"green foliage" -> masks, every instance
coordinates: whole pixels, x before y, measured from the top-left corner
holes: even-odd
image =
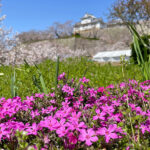
[[[78,33],[77,33],[73,35],[75,38],[80,38],[82,36]]]
[[[150,57],[149,50],[150,52],[149,40],[147,39],[148,41],[147,42],[143,40],[141,36],[138,33],[133,25],[129,24],[129,28],[133,36],[133,44],[136,54],[136,56],[138,64],[140,67],[143,74],[143,80],[150,80]],[[143,49],[143,53],[142,55],[142,51]]]
[[[11,86],[10,84],[11,88],[11,96],[12,98],[17,96],[17,91],[16,90],[17,88],[15,84],[16,84],[16,79],[15,68],[14,71],[12,75],[11,76]]]
[[[136,65],[130,64],[126,65],[124,68],[124,73],[122,73],[122,66],[118,65],[107,64],[103,64],[103,65],[95,62],[89,61],[85,58],[77,58],[73,59],[71,58],[66,60],[59,62],[59,73],[60,75],[63,71],[67,73],[67,78],[78,78],[76,79],[82,78],[84,74],[85,74],[86,77],[90,79],[90,85],[96,87],[103,86],[105,87],[111,84],[116,84],[119,82],[127,81],[130,79],[134,79],[139,81],[142,80],[142,74],[140,71],[140,67]],[[23,98],[24,98],[31,95],[35,93],[43,92],[44,86],[45,88],[50,90],[51,88],[55,86],[56,76],[56,62],[50,60],[46,60],[35,67],[36,66],[30,66],[29,64],[25,63],[25,64],[18,67],[16,66],[17,69],[15,69],[16,79],[15,85],[18,89],[17,91],[17,95]],[[0,68],[0,72],[2,72],[5,74],[2,76],[0,76],[0,97],[10,98],[11,96],[11,85],[10,87],[13,67],[11,66],[1,66]],[[86,74],[85,73],[85,72],[86,68],[88,68]],[[37,70],[37,67],[39,68],[40,72]],[[40,78],[40,73],[42,76],[42,78]],[[42,89],[42,82],[44,83]]]
[[[39,89],[43,89],[40,91],[46,94],[48,94],[48,93],[44,80],[43,76],[40,70],[36,64],[35,66],[37,69],[37,71],[39,75],[39,79],[41,84],[41,88]]]
[[[24,131],[17,131],[16,136],[18,141],[18,145],[17,150],[23,150],[27,148],[28,144],[29,143],[25,141],[28,139],[27,133]]]
[[[56,73],[55,84],[55,88],[57,88],[58,81],[59,69],[59,56],[57,57],[56,68]]]
[[[94,38],[90,37],[83,36],[79,33],[75,33],[77,34],[72,35],[72,37],[84,39],[91,40],[99,40],[99,38],[93,37]]]
[[[148,55],[150,54],[150,49],[144,46],[141,41],[142,40],[138,39],[139,46],[141,51],[141,53],[145,61],[148,61],[149,59]],[[134,43],[132,43],[131,46],[132,54],[131,52],[131,57],[136,65],[137,64],[138,64],[136,52],[134,45]],[[142,37],[141,35],[141,39],[145,42],[143,43],[146,43],[148,46],[149,44],[150,35],[144,35]],[[139,57],[140,61],[141,61],[141,60]]]
[[[38,76],[37,78],[36,75],[33,73],[32,73],[32,69],[31,71],[29,71],[31,67],[27,62],[28,61],[24,60],[25,64],[25,68],[27,68],[27,72],[30,72],[32,74],[33,74],[32,77],[33,84],[38,88],[38,93],[44,93],[48,94],[48,93],[44,80],[43,76],[38,66],[35,64],[35,67],[37,70],[36,74],[37,72]]]

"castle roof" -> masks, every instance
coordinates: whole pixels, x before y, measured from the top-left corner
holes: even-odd
[[[92,18],[92,19],[96,19],[97,18],[93,15],[87,13],[80,19],[82,20]]]
[[[105,24],[101,18],[97,18],[93,19],[90,23],[82,24],[81,23],[81,22],[76,23],[74,26],[74,27],[85,26],[93,24],[102,23],[100,24]]]

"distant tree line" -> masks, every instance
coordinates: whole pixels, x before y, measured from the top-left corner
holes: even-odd
[[[71,36],[73,31],[73,26],[72,21],[65,21],[67,22],[63,23],[56,22],[46,30],[42,31],[40,31],[32,30],[27,32],[23,32],[18,35],[19,39],[22,43],[33,42],[52,39],[61,38],[66,38]]]

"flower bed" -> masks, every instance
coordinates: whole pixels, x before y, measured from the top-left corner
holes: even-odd
[[[91,88],[88,83],[90,81],[84,77],[78,82],[72,79],[68,81],[64,73],[59,76],[59,84],[57,89],[47,95],[43,94],[35,94],[34,96],[28,97],[24,100],[18,97],[14,97],[13,99],[0,98],[0,140],[1,140],[0,147],[6,149],[55,149],[85,149],[89,148],[94,149],[143,149],[149,147],[150,143],[149,132],[150,134],[150,111],[149,107],[150,91],[149,93],[150,85],[150,81],[146,81],[142,83],[130,79],[128,83],[122,83],[117,86],[110,85],[105,88],[101,87],[97,89]]]

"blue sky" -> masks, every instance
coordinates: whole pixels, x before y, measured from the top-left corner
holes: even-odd
[[[92,14],[96,16],[97,17],[101,17],[105,18],[106,14],[108,13],[108,9],[115,0],[2,0],[2,14],[6,14],[6,19],[4,22],[7,28],[12,27],[15,32],[19,32],[28,31],[33,29],[38,30],[42,30],[46,29],[50,26],[55,22],[59,22],[62,23],[66,21],[71,20],[74,22],[78,22],[83,15],[87,12]]]

